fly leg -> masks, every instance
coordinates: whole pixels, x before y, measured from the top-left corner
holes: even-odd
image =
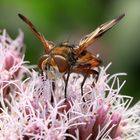
[[[95,78],[95,82],[93,80],[92,86],[93,84],[93,87],[95,87],[95,83],[96,82],[98,81],[99,76],[99,72],[95,70],[92,70],[93,79],[94,78]]]
[[[88,69],[83,69],[84,73],[85,71],[83,82],[82,80],[81,87],[81,94],[83,98],[84,103],[85,102],[85,98],[83,97],[84,91],[83,92],[83,87],[87,78],[90,74],[92,70],[91,70],[90,66]]]
[[[67,77],[65,78],[64,76],[63,78],[65,82],[64,97],[66,100],[67,96],[67,91],[68,83],[71,72],[71,68],[70,68],[67,73]]]

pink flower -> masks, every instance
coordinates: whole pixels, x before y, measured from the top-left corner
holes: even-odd
[[[23,61],[24,55],[22,52],[24,44],[23,43],[23,34],[20,30],[19,32],[19,36],[14,40],[11,39],[6,32],[6,30],[3,30],[2,35],[0,35],[0,61],[1,59],[0,68],[0,84],[2,89],[3,87],[3,93],[5,97],[8,93],[9,95],[10,88],[11,90],[9,83],[10,80],[15,80],[19,78],[23,78],[25,71],[27,68],[22,65],[26,62]]]
[[[100,68],[99,78],[97,82],[92,76],[87,79],[84,86],[84,94],[82,98],[81,94],[81,90],[80,86],[83,76],[79,74],[72,73],[68,82],[67,100],[64,99],[64,89],[65,85],[63,78],[59,77],[54,81],[46,79],[46,76],[41,76],[36,70],[30,70],[23,59],[24,55],[21,51],[23,46],[23,36],[22,31],[17,39],[13,40],[3,30],[3,33],[0,37],[0,58],[2,63],[0,65],[0,140],[27,140],[25,139],[34,140],[32,139],[40,140],[112,140],[139,139],[140,135],[140,102],[136,103],[133,107],[129,107],[132,101],[132,97],[120,94],[122,88],[125,83],[125,81],[121,83],[119,80],[119,76],[127,74],[122,73],[111,75],[106,73],[109,66]],[[55,84],[55,88],[52,87],[52,83]],[[27,78],[24,78],[25,73]],[[85,103],[83,100],[84,97]]]

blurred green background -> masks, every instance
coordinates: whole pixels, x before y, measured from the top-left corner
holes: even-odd
[[[108,32],[89,49],[95,53],[95,54],[99,54],[105,65],[111,62],[113,63],[109,70],[109,73],[127,72],[125,73],[129,74],[125,77],[122,77],[121,80],[127,79],[127,82],[122,91],[122,94],[125,94],[134,96],[136,102],[140,97],[140,60],[140,0],[66,0],[26,0],[10,0],[12,1],[4,0],[0,0],[0,29],[6,28],[11,37],[15,38],[18,33],[18,29],[21,28],[25,34],[26,54],[26,60],[28,60],[33,64],[37,63],[39,58],[43,52],[43,48],[41,43],[37,39],[28,27],[18,18],[17,14],[21,13],[30,19],[37,28],[47,39],[55,42],[56,43],[68,40],[72,43],[78,43],[80,38],[94,30],[98,26],[103,23],[123,13],[127,16],[117,25]]]

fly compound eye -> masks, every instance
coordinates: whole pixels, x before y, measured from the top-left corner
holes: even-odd
[[[40,69],[41,70],[46,70],[46,64],[48,60],[48,55],[43,55],[39,60],[38,66]]]
[[[69,68],[69,65],[67,59],[64,57],[60,55],[54,55],[54,57],[53,58],[58,68],[59,72],[64,73],[62,72],[66,72]]]

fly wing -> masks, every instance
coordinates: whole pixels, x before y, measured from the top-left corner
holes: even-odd
[[[49,53],[52,48],[52,45],[50,44],[49,43],[44,37],[44,36],[37,31],[35,27],[31,22],[31,21],[21,14],[18,14],[18,15],[30,28],[35,34],[42,43],[44,46],[47,54],[48,53]]]
[[[79,46],[76,50],[78,54],[81,54],[81,52],[91,45],[100,37],[111,28],[121,20],[125,15],[126,14],[123,14],[119,16],[110,21],[107,22],[99,26],[96,30],[91,33],[87,35],[83,38],[80,40],[79,45]]]

